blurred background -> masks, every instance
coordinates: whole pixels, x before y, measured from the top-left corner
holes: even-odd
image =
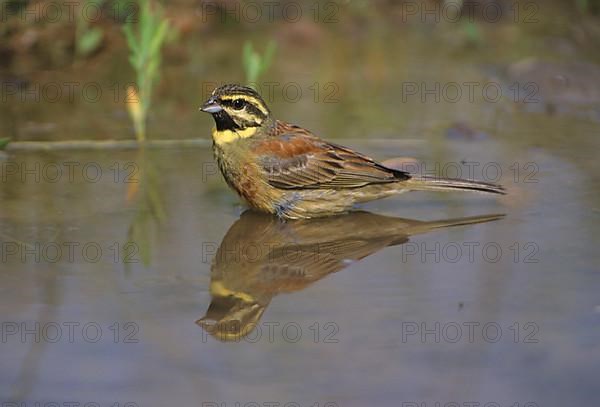
[[[165,19],[169,24],[160,43],[162,59],[153,82],[152,108],[148,113],[149,137],[157,139],[207,138],[210,119],[196,110],[217,83],[247,82],[249,73],[280,118],[298,122],[331,138],[346,137],[434,138],[458,121],[478,132],[531,143],[552,142],[539,131],[540,124],[556,121],[572,128],[578,121],[595,122],[599,121],[598,53],[600,5],[593,0],[551,1],[456,1],[351,1],[311,2],[173,1],[158,9],[159,3],[153,3],[157,19]],[[145,2],[97,0],[66,4],[50,1],[3,1],[0,52],[2,91],[0,135],[11,140],[131,139],[134,132],[126,111],[127,87],[141,81],[130,61],[131,52],[123,28],[129,22],[141,31],[141,21],[153,32],[160,28],[142,13]],[[258,76],[249,70],[243,49],[246,42],[262,57],[274,46],[270,62]],[[525,138],[517,135],[519,130],[539,130]],[[140,48],[150,48],[150,40]],[[172,122],[180,124],[173,132]]]
[[[600,371],[600,258],[596,245],[600,236],[600,0],[262,1],[0,0],[0,286],[1,344],[0,391],[2,403],[69,403],[134,407],[174,404],[213,406],[262,406],[274,401],[288,406],[473,406],[532,407],[593,404],[600,394],[596,381]],[[228,190],[212,158],[210,134],[213,118],[197,110],[215,87],[227,83],[247,83],[259,90],[277,118],[306,127],[320,136],[413,171],[503,183],[509,195],[498,199],[475,195],[416,193],[372,203],[361,209],[390,217],[359,216],[337,223],[309,223],[300,228],[246,215],[236,196]],[[264,247],[275,245],[307,247],[320,241],[340,250],[300,266],[289,259],[278,264]],[[228,341],[211,330],[212,322],[229,319],[258,324],[258,337]],[[504,213],[504,220],[435,231],[414,222]],[[218,247],[233,247],[234,260],[215,262]],[[266,241],[252,262],[243,249]],[[499,337],[477,327],[470,339],[468,326],[500,328]],[[302,331],[298,338],[280,329],[288,323]],[[390,233],[383,225],[397,225],[397,234]]]

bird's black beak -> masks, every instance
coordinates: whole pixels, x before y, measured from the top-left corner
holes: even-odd
[[[217,113],[223,110],[223,108],[218,104],[216,100],[211,97],[204,104],[200,109],[201,111],[206,112],[212,114]]]

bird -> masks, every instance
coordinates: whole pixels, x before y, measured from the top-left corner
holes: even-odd
[[[213,152],[219,168],[227,184],[253,209],[275,215],[282,219],[305,219],[335,215],[351,211],[359,204],[414,190],[449,191],[474,191],[505,195],[504,187],[496,184],[471,180],[443,178],[416,174],[389,167],[352,149],[320,138],[304,128],[274,118],[268,106],[258,92],[252,88],[237,84],[227,84],[216,88],[199,110],[212,115],[216,126],[212,129]]]
[[[195,321],[204,331],[220,341],[229,342],[239,341],[250,335],[257,327],[263,314],[275,296],[301,291],[329,275],[340,271],[352,264],[387,247],[406,244],[412,236],[450,227],[471,225],[503,219],[504,214],[492,214],[459,218],[424,221],[387,216],[361,211],[335,216],[284,222],[269,214],[246,210],[229,228],[212,258],[210,284],[211,301],[204,316]]]

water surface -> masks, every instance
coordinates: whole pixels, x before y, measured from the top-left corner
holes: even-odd
[[[600,322],[599,279],[600,197],[598,152],[600,127],[594,74],[574,82],[565,99],[565,82],[555,76],[595,72],[590,66],[571,70],[568,61],[593,64],[594,54],[566,39],[554,48],[554,27],[543,20],[541,27],[502,25],[484,31],[484,47],[462,46],[459,27],[434,28],[362,22],[371,30],[302,24],[293,32],[244,30],[253,40],[276,36],[280,46],[271,77],[282,84],[293,81],[303,88],[303,98],[293,102],[278,93],[270,102],[276,115],[382,160],[397,158],[412,169],[500,182],[508,188],[508,196],[499,198],[473,194],[414,193],[364,205],[361,213],[334,220],[293,225],[246,212],[226,187],[207,148],[106,151],[9,151],[0,160],[0,309],[2,316],[2,369],[0,389],[5,401],[44,402],[96,402],[103,406],[131,402],[138,406],[269,403],[339,406],[492,403],[503,406],[591,405],[598,397]],[[134,137],[122,102],[110,91],[132,80],[125,56],[98,59],[93,71],[77,65],[57,70],[32,69],[27,75],[30,84],[92,78],[102,84],[106,96],[95,104],[82,99],[52,103],[13,100],[1,105],[0,131],[18,140],[121,139]],[[211,118],[198,112],[207,82],[240,80],[239,43],[226,31],[183,39],[165,60],[165,74],[156,94],[149,125],[149,138],[208,138]],[[506,92],[531,80],[531,71],[540,73],[540,96],[534,104],[506,97],[493,102],[483,97],[438,102],[405,93],[407,84],[498,83]],[[504,218],[482,223],[432,229],[420,223],[505,213]],[[233,335],[218,335],[218,321],[241,321]],[[325,103],[323,91],[328,83],[338,86],[333,103]],[[310,87],[317,81],[321,92],[316,101]]]

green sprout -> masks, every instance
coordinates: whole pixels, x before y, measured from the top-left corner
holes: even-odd
[[[598,0],[577,0],[576,3],[577,7],[579,11],[585,14],[597,15],[600,11],[600,1]]]
[[[165,41],[170,26],[168,20],[164,18],[162,9],[157,5],[153,5],[151,0],[140,0],[140,14],[137,34],[134,30],[132,22],[128,21],[123,28],[130,51],[129,60],[136,73],[137,90],[132,88],[128,90],[129,96],[128,100],[133,100],[128,106],[130,115],[133,121],[137,140],[143,142],[146,138],[146,123],[147,115],[150,105],[153,86],[159,77],[159,71],[161,60],[161,48]]]
[[[104,33],[102,29],[98,27],[91,27],[87,19],[84,18],[80,10],[77,14],[76,22],[75,49],[78,56],[84,57],[88,56],[97,51],[102,43],[104,37]],[[98,8],[104,4],[105,0],[86,0],[85,5],[94,4]]]
[[[588,0],[576,0],[576,4],[578,9],[582,12],[588,12],[590,5]]]
[[[9,144],[10,140],[9,138],[0,138],[0,150],[1,150],[5,149],[8,144]]]
[[[464,32],[469,43],[475,45],[481,45],[483,41],[482,39],[482,35],[477,23],[474,21],[465,21],[462,25]]]
[[[252,85],[256,84],[260,76],[270,67],[276,48],[276,44],[272,39],[268,44],[265,51],[262,55],[255,51],[252,44],[249,40],[244,44],[243,51],[243,64],[246,76],[246,83],[252,86]]]

